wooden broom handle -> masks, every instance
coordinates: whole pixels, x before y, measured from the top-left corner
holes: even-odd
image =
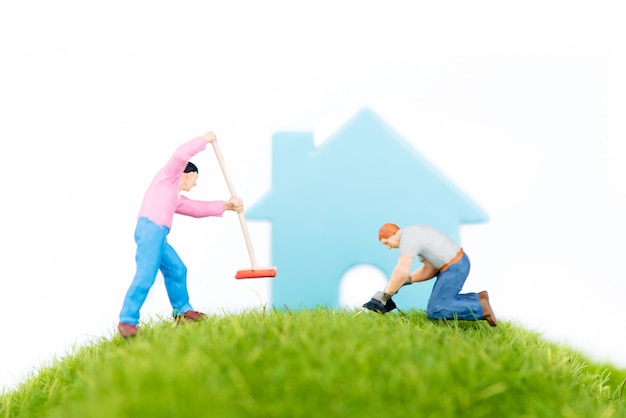
[[[211,142],[217,159],[231,195],[231,197],[236,197],[237,195],[233,184],[231,180],[220,148],[216,139],[215,141]],[[238,216],[243,233],[247,249],[250,259],[252,267],[253,268],[257,267],[256,257],[252,245],[249,232],[247,226],[243,211],[238,213]]]

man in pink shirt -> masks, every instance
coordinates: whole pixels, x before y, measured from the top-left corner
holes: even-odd
[[[185,321],[198,321],[207,315],[195,311],[189,302],[186,280],[187,268],[173,248],[167,243],[167,236],[171,228],[174,213],[200,218],[211,216],[221,216],[225,210],[239,212],[243,211],[243,204],[240,198],[234,196],[227,201],[203,201],[193,200],[179,194],[180,190],[188,192],[195,186],[198,175],[197,167],[188,160],[206,148],[207,144],[216,141],[216,137],[211,131],[200,137],[197,137],[179,146],[166,164],[154,177],[145,194],[138,216],[135,239],[137,245],[136,258],[136,274],[126,294],[120,315],[118,329],[121,336],[126,338],[135,336],[138,332],[137,326],[139,322],[140,310],[155,279],[158,271],[161,271],[175,319]]]

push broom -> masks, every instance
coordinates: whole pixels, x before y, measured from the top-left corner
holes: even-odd
[[[247,269],[238,270],[235,276],[236,279],[259,278],[272,277],[276,277],[276,267],[261,267],[257,265],[256,258],[252,245],[249,233],[243,212],[239,212],[238,215],[251,263],[251,268]],[[227,170],[224,159],[217,141],[213,141],[212,143],[217,159],[231,195],[233,197],[237,196],[234,187]]]

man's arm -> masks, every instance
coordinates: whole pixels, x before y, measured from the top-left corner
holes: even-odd
[[[413,257],[403,255],[400,256],[396,265],[391,275],[389,282],[387,286],[384,290],[385,293],[392,295],[396,293],[405,283],[408,275],[409,276],[411,265],[412,265]]]
[[[178,204],[176,208],[176,213],[197,218],[212,216],[222,217],[224,211],[228,210],[233,211],[238,213],[243,211],[243,201],[238,197],[232,197],[227,201],[220,200],[214,201],[205,201],[193,200],[181,195],[178,197]]]
[[[438,271],[434,266],[424,259],[423,264],[420,268],[416,270],[410,275],[411,283],[424,281],[429,280],[436,276]]]
[[[409,275],[410,269],[413,259],[411,256],[400,256],[396,265],[392,273],[387,287],[382,291],[376,292],[369,302],[365,303],[362,307],[384,314],[396,308],[396,304],[390,299],[406,282]]]
[[[209,133],[208,133],[201,137],[196,137],[184,143],[177,148],[162,170],[163,176],[178,179],[182,173],[189,159],[205,149],[207,144],[211,142]]]
[[[202,218],[212,216],[221,217],[226,209],[225,206],[226,202],[222,200],[210,201],[202,201],[190,199],[182,195],[178,195],[178,203],[174,213],[176,213],[197,218]]]
[[[391,303],[391,308],[388,303],[392,302],[391,297],[396,294],[401,287],[411,283],[425,281],[431,279],[437,275],[438,271],[432,264],[425,260],[420,268],[411,273],[410,270],[414,257],[404,255],[400,255],[388,283],[384,290],[376,292],[370,301],[364,304],[363,307],[384,314],[396,308],[395,303]]]

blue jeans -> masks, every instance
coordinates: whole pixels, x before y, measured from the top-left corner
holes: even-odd
[[[136,274],[126,294],[120,316],[120,322],[137,325],[140,317],[140,310],[155,280],[159,269],[163,275],[166,289],[175,316],[193,309],[189,302],[186,280],[187,268],[173,248],[167,243],[168,227],[157,225],[146,217],[140,217],[138,221],[135,232],[135,239],[137,246],[136,257]]]
[[[461,320],[478,320],[484,317],[482,309],[477,293],[473,293],[459,294],[470,271],[470,261],[467,255],[464,253],[462,259],[451,265],[443,272],[438,273],[437,278],[430,297],[427,308],[427,317],[434,319],[452,319],[456,317]]]

